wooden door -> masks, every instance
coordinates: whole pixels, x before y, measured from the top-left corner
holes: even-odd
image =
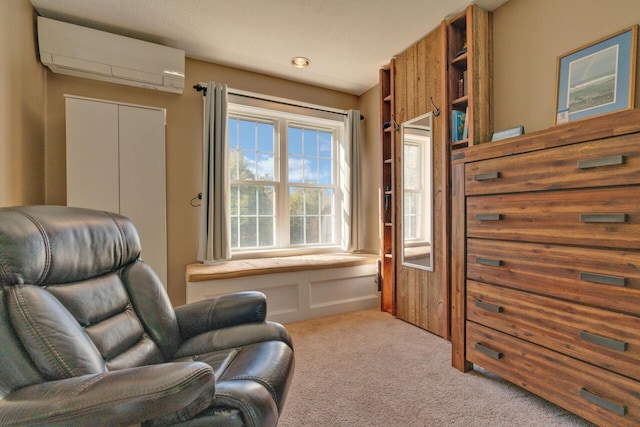
[[[448,279],[449,261],[446,231],[448,214],[448,152],[442,137],[443,117],[434,115],[432,123],[433,159],[433,216],[434,220],[433,237],[434,267],[433,271],[427,271],[403,265],[401,257],[396,256],[396,315],[400,318],[445,338],[449,339],[449,302]],[[444,108],[442,64],[444,36],[444,26],[428,35],[396,57],[395,64],[395,102],[396,120],[400,123],[429,112],[435,112],[436,107]],[[395,150],[395,194],[401,194],[402,176],[401,164],[402,150],[402,142],[396,139]],[[397,197],[395,209],[395,244],[397,249],[402,246],[402,199]],[[396,250],[397,255],[402,251]],[[397,139],[401,138],[398,132]]]

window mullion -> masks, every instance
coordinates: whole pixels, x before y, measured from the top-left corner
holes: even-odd
[[[344,127],[339,130],[335,130],[332,132],[333,140],[333,148],[335,155],[335,159],[333,163],[334,167],[332,172],[333,192],[333,232],[339,242],[343,240],[344,236],[342,236],[342,220],[344,197],[342,189],[343,185],[342,180],[347,178],[342,176],[339,166],[344,164],[345,160],[342,156],[343,151],[340,147],[345,145],[345,136]]]

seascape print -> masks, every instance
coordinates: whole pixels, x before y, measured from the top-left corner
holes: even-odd
[[[571,62],[569,66],[569,75],[568,102],[569,112],[573,113],[599,107],[616,102],[616,94],[618,54],[618,44],[611,47]]]

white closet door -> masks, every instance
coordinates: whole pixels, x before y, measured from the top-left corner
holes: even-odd
[[[167,278],[166,188],[165,167],[165,110],[157,108],[119,104],[114,102],[66,96],[67,168],[67,205],[85,207],[119,213],[131,218],[138,231],[142,247],[142,257],[157,274],[165,287]]]
[[[74,206],[83,207],[119,213],[120,209],[119,194],[118,145],[118,105],[66,97],[66,154],[67,188],[67,206]]]
[[[163,110],[119,105],[120,175],[120,212],[132,219],[139,233],[142,245],[142,257],[155,271],[166,286],[167,271],[166,202],[165,145],[165,116]]]

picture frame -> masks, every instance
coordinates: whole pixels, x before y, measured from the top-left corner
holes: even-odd
[[[634,25],[599,40],[564,54],[557,58],[555,113],[554,124],[559,124],[625,109],[634,108],[636,71],[637,41],[638,25]]]

